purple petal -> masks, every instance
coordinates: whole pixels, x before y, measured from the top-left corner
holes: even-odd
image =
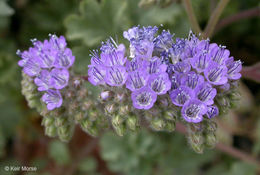
[[[190,73],[184,75],[181,79],[181,84],[186,86],[192,89],[195,89],[196,87],[204,82],[204,79],[202,75],[201,77],[201,75],[191,71],[192,72],[188,72]]]
[[[23,72],[29,76],[33,77],[34,76],[38,75],[40,73],[41,69],[39,65],[39,61],[35,58],[30,58],[32,59],[28,59],[24,65],[23,70]]]
[[[149,61],[145,60],[143,64],[143,69],[147,71],[149,74],[158,73],[166,72],[167,66],[167,65],[162,63],[160,59],[157,57],[151,57],[153,58]]]
[[[126,88],[130,89],[132,91],[138,90],[139,89],[146,85],[148,80],[149,76],[146,72],[140,71],[135,71],[130,73],[129,72],[128,80],[127,78],[126,84]]]
[[[240,60],[236,61],[235,62],[233,57],[229,57],[231,58],[227,59],[226,64],[228,71],[227,69],[227,74],[228,78],[232,80],[236,80],[240,78],[241,78],[241,76],[240,72],[242,69],[242,62]]]
[[[200,73],[204,71],[211,63],[211,60],[208,54],[202,53],[203,54],[198,54],[195,56],[189,59],[190,63],[194,69],[196,69],[197,72]]]
[[[48,89],[50,90],[46,91],[42,97],[42,101],[47,104],[47,108],[48,110],[52,110],[56,108],[59,108],[62,104],[62,97],[59,91],[58,90],[54,90]]]
[[[52,70],[50,74],[51,74],[51,79],[50,81],[52,86],[56,89],[61,89],[68,85],[69,77],[69,73],[67,69],[58,69],[56,68]]]
[[[126,73],[126,68],[122,66],[113,66],[115,67],[111,67],[107,69],[106,73],[105,82],[111,86],[121,86],[126,82],[128,75],[127,71]]]
[[[227,70],[226,66],[222,65],[218,65],[217,63],[212,62],[210,66],[204,71],[204,74],[208,82],[214,85],[222,85],[226,83],[227,83],[228,79],[227,78]]]
[[[54,64],[56,68],[65,68],[67,69],[72,66],[75,60],[75,58],[72,54],[72,53],[71,49],[67,48],[64,51],[64,52],[58,54],[58,56],[57,56]]]
[[[38,91],[45,91],[49,89],[50,88],[52,88],[50,81],[51,77],[50,72],[46,70],[42,70],[38,76],[34,79],[35,84],[38,86]]]
[[[180,87],[181,83],[181,76],[182,78],[181,74],[176,74],[178,73],[174,74],[170,77],[172,78],[170,79],[172,84],[171,85],[172,89],[176,89]]]
[[[126,63],[126,68],[128,72],[131,72],[141,69],[143,65],[143,61],[141,59],[137,58],[133,58],[131,61],[127,60]]]
[[[214,106],[208,106],[207,109],[207,114],[206,112],[207,117],[211,119],[212,118],[216,116],[218,116],[219,112],[218,107]]]
[[[203,120],[203,116],[207,111],[207,107],[203,103],[196,99],[193,99],[188,101],[183,105],[181,112],[182,114],[182,116],[187,122],[195,123],[198,123],[202,121]]]
[[[180,86],[178,89],[174,90],[173,89],[170,93],[170,97],[172,101],[172,103],[176,105],[177,106],[183,106],[186,102],[194,97],[194,95],[193,91],[189,88],[185,86]]]
[[[189,72],[191,68],[190,64],[186,61],[181,61],[183,62],[179,62],[175,64],[172,66],[172,70],[176,73],[185,73]]]
[[[210,52],[211,59],[215,62],[221,65],[221,64],[225,63],[226,59],[228,59],[230,54],[230,51],[224,48],[227,48],[223,46],[217,47],[216,46],[212,48]]]
[[[144,60],[150,60],[152,57],[153,50],[154,46],[153,42],[151,42],[147,40],[142,40],[144,41],[140,41],[140,43],[139,43],[135,45],[134,44],[135,52],[135,56],[136,56]]]
[[[95,85],[105,84],[105,82],[104,78],[106,74],[106,68],[103,66],[96,66],[90,65],[88,71],[88,77],[89,75],[88,81],[94,85],[97,86]]]
[[[216,89],[212,87],[209,83],[206,83],[199,85],[195,90],[197,98],[201,101],[205,103],[207,105],[211,105],[215,102],[213,100],[217,93]]]
[[[51,44],[53,48],[55,48],[59,50],[63,50],[65,49],[67,45],[66,40],[64,36],[57,37],[56,35],[50,35],[50,44]]]
[[[169,77],[167,73],[159,73],[151,75],[148,81],[148,85],[153,91],[157,93],[157,95],[159,95],[166,94],[169,89],[170,91],[171,85],[171,81],[170,83]]]
[[[155,44],[155,50],[158,52],[162,52],[171,48],[173,43],[173,39],[172,38],[173,36],[169,31],[163,30],[161,34],[157,36],[154,42]]]
[[[151,109],[157,98],[157,96],[155,92],[148,87],[146,86],[144,86],[144,87],[140,89],[133,92],[132,91],[131,97],[133,102],[133,106],[138,109],[144,109],[146,110]]]
[[[107,66],[120,66],[124,65],[127,59],[128,58],[124,57],[124,49],[120,48],[121,49],[110,51],[112,52],[102,53],[101,54],[101,60],[106,63],[104,64]]]

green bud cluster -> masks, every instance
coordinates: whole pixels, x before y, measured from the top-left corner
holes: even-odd
[[[199,153],[203,153],[204,149],[207,148],[214,148],[215,144],[216,146],[217,140],[216,135],[217,125],[213,120],[205,119],[203,122],[195,124],[190,124],[192,123],[187,124],[187,130],[188,134],[187,136],[188,142],[191,147],[195,152]]]

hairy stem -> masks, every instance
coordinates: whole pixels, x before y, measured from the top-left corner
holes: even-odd
[[[206,27],[204,31],[203,36],[205,38],[211,37],[213,33],[220,16],[222,13],[224,9],[229,1],[230,0],[221,0],[218,4],[218,5],[215,9],[211,15]]]
[[[183,3],[187,14],[192,27],[192,28],[196,33],[197,34],[201,33],[201,30],[196,17],[193,10],[192,5],[190,1],[191,0],[183,0]]]

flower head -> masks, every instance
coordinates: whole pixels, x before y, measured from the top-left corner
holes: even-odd
[[[59,91],[57,90],[48,89],[50,90],[46,91],[42,97],[42,101],[47,104],[47,108],[48,110],[52,110],[56,108],[59,108],[62,104],[62,97]]]

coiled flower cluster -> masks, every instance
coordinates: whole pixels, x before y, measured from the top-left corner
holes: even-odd
[[[18,62],[18,66],[23,67],[23,72],[34,79],[34,83],[38,86],[38,91],[42,92],[43,91],[45,92],[41,98],[43,102],[47,104],[48,110],[52,110],[61,106],[63,101],[60,91],[62,89],[68,85],[69,77],[69,73],[68,69],[73,65],[75,58],[72,54],[72,50],[66,47],[66,41],[64,37],[60,35],[59,39],[56,35],[50,35],[49,40],[44,40],[43,42],[33,39],[32,42],[34,47],[31,47],[27,50],[22,52],[18,49],[17,53],[22,59]]]

